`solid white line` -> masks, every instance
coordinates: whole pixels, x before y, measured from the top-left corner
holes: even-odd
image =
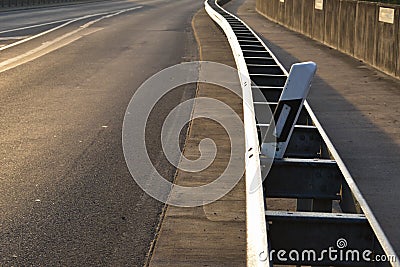
[[[64,22],[75,19],[77,18],[70,18],[68,19],[67,19],[55,21],[45,23],[30,25],[31,26],[26,26],[18,28],[8,30],[0,31],[0,34],[5,33],[7,33],[22,30],[28,29],[35,28],[43,26],[50,25],[58,23]]]
[[[108,14],[109,13],[99,13],[97,14],[90,15],[82,17],[81,17],[77,19],[71,20],[61,25],[48,30],[32,36],[28,38],[22,40],[11,44],[4,47],[0,48],[0,51],[13,47],[26,42],[34,39],[49,33],[64,27],[74,22],[85,19],[97,16]]]
[[[15,40],[19,40],[29,37],[27,36],[14,36],[12,37],[0,37],[0,41]]]
[[[141,8],[144,6],[139,6],[135,7],[126,9],[123,9],[115,13],[111,12],[104,12],[95,14],[87,15],[74,19],[71,20],[63,24],[48,30],[32,36],[28,38],[18,41],[0,48],[0,51],[2,51],[21,44],[29,41],[49,33],[64,27],[74,22],[94,17],[104,15],[106,15],[102,17],[89,24],[90,25],[104,18],[108,18],[126,12]]]
[[[133,8],[125,9],[112,14],[107,15],[86,23],[78,28],[59,37],[51,41],[44,43],[40,46],[28,51],[23,54],[13,58],[0,62],[0,73],[16,67],[23,64],[33,60],[53,51],[58,49],[75,41],[83,36],[72,36],[87,28],[93,24],[104,19],[108,18],[136,9],[142,8],[142,6],[138,6]],[[94,29],[93,31],[89,32],[89,34],[97,31],[99,29]],[[25,41],[30,38],[28,38],[21,41]],[[65,41],[62,44],[61,41]]]

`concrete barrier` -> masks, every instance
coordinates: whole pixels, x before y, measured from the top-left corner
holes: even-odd
[[[280,21],[285,21],[285,11],[286,7],[285,3],[278,0],[276,0],[278,3],[278,16],[277,20]]]
[[[339,16],[338,23],[339,21],[338,44],[338,49],[343,52],[344,52],[353,56],[354,54],[354,38],[356,26],[355,23],[356,15],[356,11],[357,1],[349,0],[341,0],[339,8]]]
[[[399,60],[400,56],[400,16],[398,11],[397,15],[398,13],[397,23],[398,21],[398,28],[399,30],[397,32],[398,37],[397,40],[397,54],[396,59],[397,57],[397,61],[396,66],[397,64],[396,72],[396,76],[399,77],[400,77],[400,64]]]
[[[397,66],[395,66],[399,64],[398,52],[398,32],[399,8],[396,9],[395,7],[386,5],[379,5],[378,6],[381,10],[381,7],[394,9],[394,14],[393,23],[389,23],[383,22],[378,19],[376,36],[377,48],[376,59],[375,63],[378,68],[383,70],[395,76]]]
[[[345,53],[355,57],[395,77],[400,77],[400,5],[394,5],[352,0],[257,0],[256,10],[268,18],[289,28],[324,43]]]
[[[355,29],[354,52],[354,56],[357,58],[362,59],[366,62],[372,65],[375,65],[376,51],[376,30],[378,21],[378,17],[377,10],[375,7],[376,3],[366,2],[359,2],[357,9],[356,20],[355,24],[358,26]]]
[[[314,6],[313,10],[314,10],[313,14],[312,27],[312,33],[311,37],[321,42],[324,42],[325,21],[325,14],[323,10],[315,8],[316,4],[317,1],[313,1]],[[322,1],[322,8],[325,4],[326,5],[324,0],[320,0],[320,4]]]
[[[329,45],[335,48],[338,48],[338,44],[339,24],[339,15],[340,1],[338,0],[328,0],[330,1],[326,1],[326,4],[323,10],[325,11],[325,17],[324,38],[324,43]]]
[[[302,17],[301,15],[302,25],[301,32],[306,35],[310,37],[312,36],[313,28],[313,16],[314,4],[314,0],[302,0]]]
[[[301,32],[302,18],[301,20],[302,1],[300,0],[294,0],[293,3],[293,29],[297,31]]]
[[[273,6],[272,4],[272,9],[269,11],[272,12],[272,17],[276,20],[278,20],[279,16],[279,4],[280,4],[279,0],[272,0]]]
[[[266,14],[264,8],[265,1],[256,1],[256,10],[259,10],[257,11],[263,14]]]
[[[284,2],[285,8],[285,18],[286,26],[293,30],[294,27],[294,21],[293,17],[294,9],[294,1],[298,1],[296,0],[285,0],[285,4]]]

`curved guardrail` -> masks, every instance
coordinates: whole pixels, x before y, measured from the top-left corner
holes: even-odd
[[[260,106],[267,105],[274,111],[279,105],[282,91],[287,83],[288,73],[275,56],[253,30],[237,17],[220,7],[215,0],[205,0],[205,8],[210,17],[221,27],[229,42],[237,66],[243,94],[243,107],[246,145],[246,228],[247,232],[247,266],[271,266],[275,264],[309,265],[400,266],[397,256],[342,160],[306,101],[295,123],[293,132],[289,134],[287,149],[282,152],[276,151],[273,166],[266,179],[262,182],[263,156],[260,152],[258,129],[270,126],[269,121],[259,122],[255,118]],[[341,245],[349,245],[352,253],[370,251],[372,256],[358,261],[341,258],[335,261],[323,258],[322,260],[286,259],[271,257],[271,251],[276,253],[280,250],[316,248],[320,253],[326,244],[336,246],[337,250],[344,249]],[[297,210],[293,212],[270,210],[265,207],[265,198],[288,198],[297,200]],[[260,88],[265,100],[257,99],[252,87],[252,81]],[[366,260],[377,255],[385,256],[388,260],[384,262],[370,262]],[[251,183],[261,183],[264,187],[251,191]]]
[[[257,184],[262,183],[259,153],[259,145],[258,136],[255,118],[255,112],[253,104],[253,97],[251,91],[251,80],[241,48],[236,35],[227,19],[223,16],[231,16],[220,8],[216,2],[206,1],[205,8],[210,17],[220,26],[225,33],[227,37],[233,53],[238,71],[242,89],[244,123],[245,131],[245,146],[247,155],[245,155],[245,165],[246,171],[245,175],[246,193],[246,220],[247,242],[247,266],[257,266],[264,263],[268,263],[268,247],[267,230],[265,218],[265,211],[263,201],[263,192],[261,187],[258,187],[257,191],[251,193],[250,186],[254,179]],[[263,258],[264,262],[259,261],[260,256]],[[251,153],[255,155],[250,158]]]

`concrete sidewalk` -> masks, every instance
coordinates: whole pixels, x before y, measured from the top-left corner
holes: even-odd
[[[289,30],[266,19],[255,11],[255,0],[234,0],[223,7],[237,14],[264,39],[266,43],[287,69],[295,62],[312,60],[318,64],[318,70],[308,99],[315,113],[332,141],[393,246],[396,252],[400,255],[400,210],[399,206],[400,170],[400,81],[385,74],[353,58],[295,32]]]
[[[190,208],[167,206],[158,234],[149,257],[148,266],[246,266],[246,260],[245,186],[243,176],[234,189],[217,201],[203,206]],[[228,136],[224,128],[212,120],[200,118],[193,120],[186,140],[184,152],[185,157],[194,160],[199,157],[199,141],[205,138],[210,138],[215,142],[218,152],[211,166],[204,170],[196,173],[178,171],[175,181],[177,185],[193,187],[210,183],[219,177],[224,171],[229,161],[231,148],[231,139],[235,138],[236,142],[241,143],[243,153],[232,158],[234,168],[233,173],[240,173],[244,168],[244,134],[242,126],[236,127],[233,136]],[[228,43],[224,35],[208,16],[203,8],[193,19],[192,24],[199,47],[201,60],[217,62],[234,67],[235,63]],[[241,98],[223,88],[214,85],[200,83],[198,87],[196,97],[205,97],[219,100],[230,106],[243,121],[242,102]],[[215,117],[223,113],[217,108],[211,109],[206,110]],[[200,112],[198,106],[195,104],[193,113]],[[238,76],[236,81],[231,82],[240,88]],[[224,118],[228,120],[236,119],[230,116]]]

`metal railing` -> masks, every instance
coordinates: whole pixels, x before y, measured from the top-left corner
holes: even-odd
[[[244,119],[246,146],[246,213],[247,247],[247,266],[298,265],[306,265],[393,266],[399,266],[398,258],[392,247],[339,155],[307,102],[300,103],[300,112],[295,116],[290,114],[292,106],[288,105],[285,116],[295,118],[291,123],[291,129],[283,139],[277,134],[278,122],[283,112],[285,97],[283,92],[289,85],[288,73],[272,52],[250,27],[237,17],[220,7],[215,0],[206,0],[205,8],[210,17],[220,26],[229,41],[239,73],[243,96]],[[262,113],[265,106],[269,106],[274,111],[275,127],[273,131],[277,138],[271,170],[266,169],[271,156],[264,148],[270,145],[258,134],[263,128],[266,133],[272,122],[267,119],[261,122],[258,115],[255,120],[256,114]],[[295,209],[290,211],[274,208],[266,204],[270,199],[295,200]],[[332,249],[341,254],[333,259],[324,254]],[[251,183],[259,183],[263,186],[251,191]],[[377,255],[386,261],[377,262]],[[267,177],[263,182],[263,171]],[[302,257],[305,251],[308,257]],[[262,95],[256,95],[260,90]],[[283,141],[285,146],[279,146]],[[277,150],[283,147],[284,151]]]

